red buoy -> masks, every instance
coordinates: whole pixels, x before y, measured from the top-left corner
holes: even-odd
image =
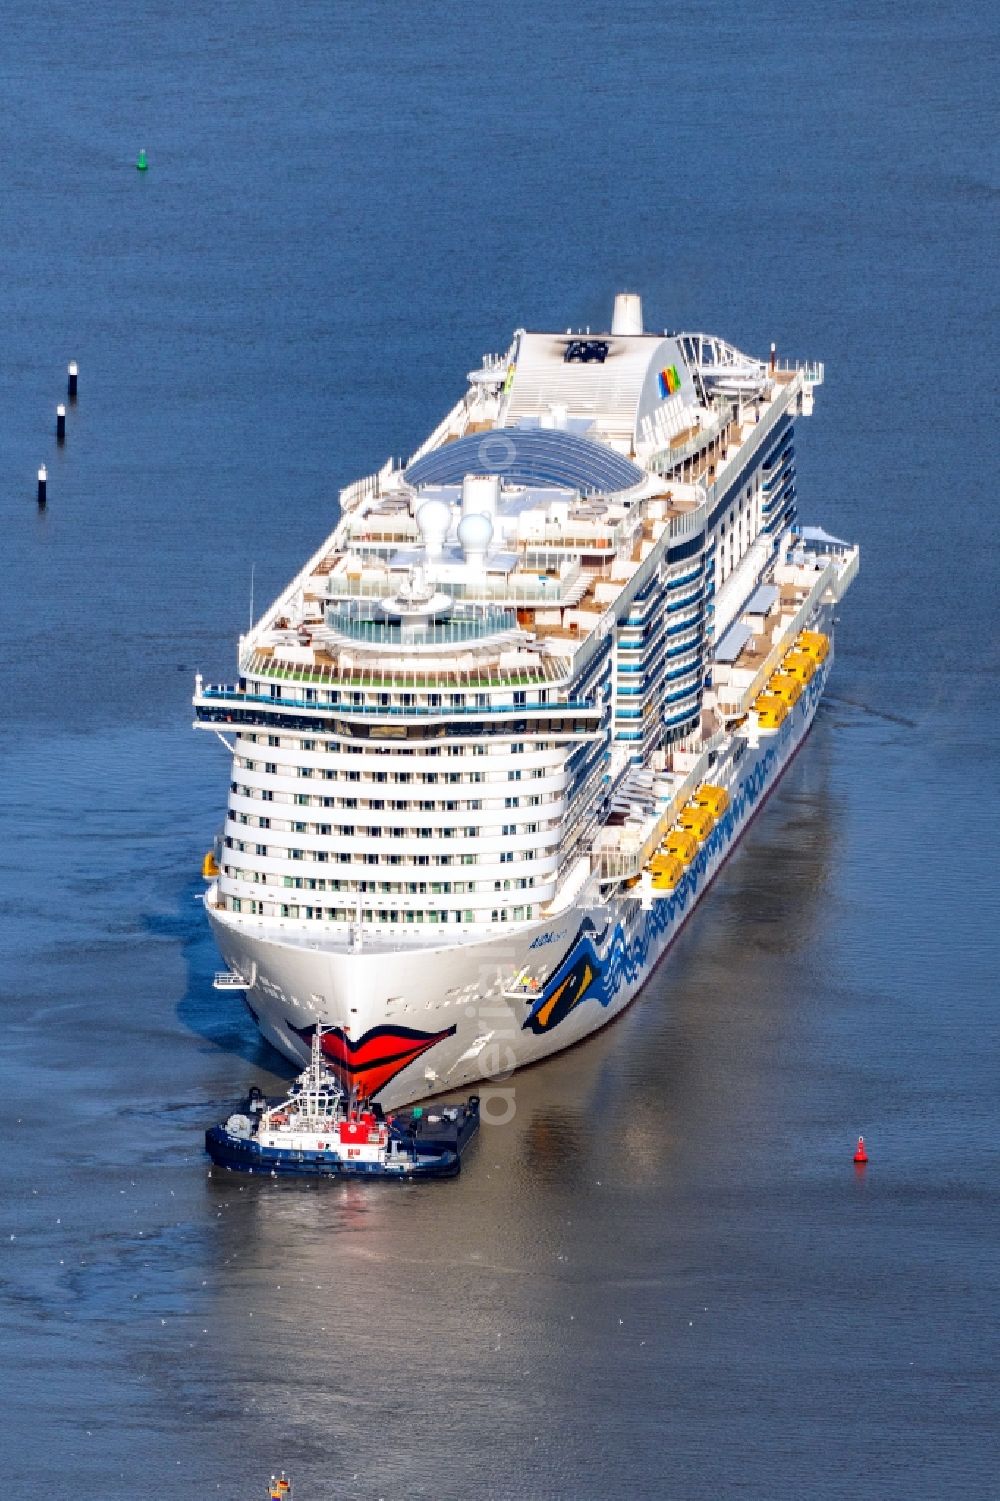
[[[866,1150],[863,1136],[859,1136],[853,1159],[855,1164],[867,1164],[868,1160],[868,1155]]]

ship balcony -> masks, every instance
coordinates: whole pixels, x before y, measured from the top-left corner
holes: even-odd
[[[220,991],[231,991],[244,992],[252,987],[253,979],[244,978],[241,974],[228,970],[215,973],[213,980],[213,989]]]
[[[531,976],[527,970],[523,970],[512,978],[510,982],[505,985],[501,993],[504,999],[525,1002],[535,1001],[543,992],[545,983],[544,979]]]
[[[803,563],[779,564],[774,574],[782,589],[781,602],[787,612],[782,615],[780,632],[770,645],[758,646],[748,643],[728,669],[729,682],[719,682],[717,689],[718,711],[727,719],[742,718],[761,692],[800,632],[808,627],[819,606],[834,604],[842,598],[858,571],[860,556],[858,547],[844,547],[840,552],[822,551]]]

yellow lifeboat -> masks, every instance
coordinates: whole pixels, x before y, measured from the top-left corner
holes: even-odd
[[[808,683],[816,670],[817,664],[814,658],[804,652],[793,649],[786,655],[781,664],[781,672],[795,677],[803,684]]]
[[[684,872],[684,862],[675,856],[657,856],[651,864],[652,884],[654,889],[661,890],[670,890],[676,887]]]
[[[202,877],[207,880],[213,879],[219,876],[220,872],[219,867],[211,850],[205,854],[202,864]]]
[[[787,716],[789,707],[777,696],[761,695],[755,702],[754,707],[758,716],[758,725],[760,729],[778,729]]]
[[[804,652],[813,658],[818,663],[824,661],[828,654],[830,646],[829,637],[823,633],[812,631],[803,631],[799,636],[796,643],[796,650]]]
[[[668,853],[677,856],[685,865],[693,858],[697,851],[698,841],[694,833],[690,830],[681,828],[673,830],[664,841],[664,847]]]
[[[703,784],[698,789],[693,799],[696,804],[707,808],[716,819],[728,808],[730,800],[727,790],[723,787],[711,784]]]
[[[710,833],[715,821],[714,816],[708,808],[691,801],[682,809],[678,820],[682,828],[691,830],[700,842]]]
[[[766,691],[767,696],[777,696],[790,708],[800,699],[803,683],[793,676],[782,672],[776,674],[769,680]]]

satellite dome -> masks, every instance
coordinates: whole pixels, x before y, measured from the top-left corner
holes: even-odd
[[[481,570],[486,553],[493,536],[493,525],[489,517],[482,514],[471,514],[463,517],[458,526],[458,539],[462,547],[466,562],[472,566],[474,570]]]
[[[416,514],[416,520],[428,557],[440,557],[444,542],[451,525],[452,514],[450,506],[445,501],[438,499],[430,499],[420,506]]]

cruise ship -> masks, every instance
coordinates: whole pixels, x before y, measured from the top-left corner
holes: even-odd
[[[207,914],[226,965],[215,984],[242,993],[264,1037],[302,1067],[318,1025],[329,1064],[350,1091],[390,1108],[474,1084],[482,1094],[484,1122],[512,1111],[511,1072],[583,1039],[621,1012],[647,980],[808,733],[833,662],[835,609],[859,568],[858,548],[797,519],[794,423],[811,412],[823,365],[753,357],[714,335],[646,332],[638,294],[617,295],[609,331],[515,332],[506,353],[486,355],[461,397],[415,454],[343,489],[337,526],[240,642],[235,683],[195,682],[195,724],[221,738],[232,761],[225,826],[205,860]]]

